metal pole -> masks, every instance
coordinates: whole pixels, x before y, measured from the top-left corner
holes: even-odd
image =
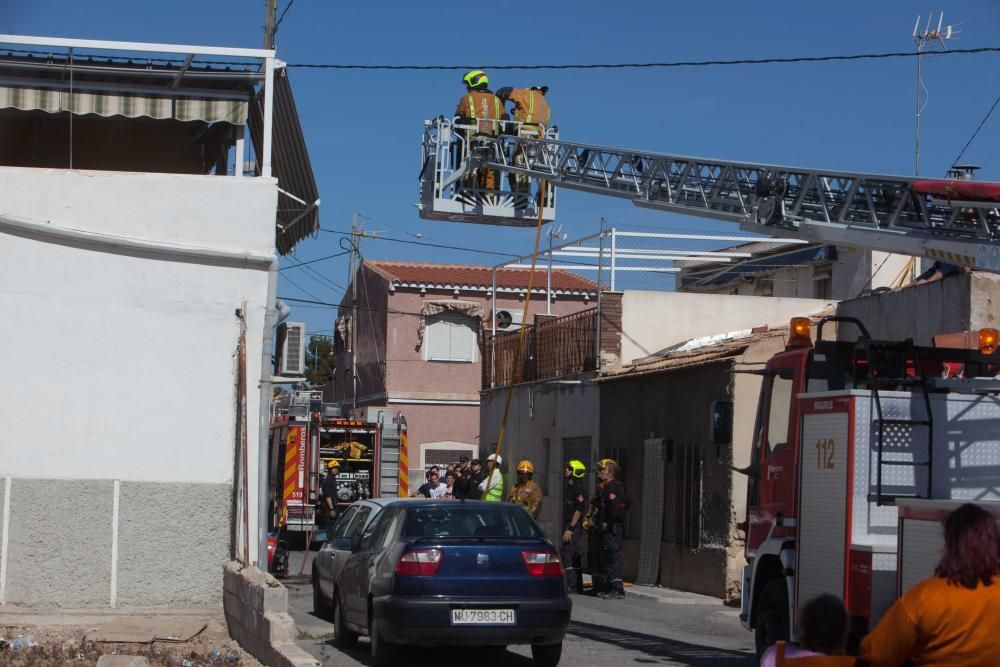
[[[547,298],[546,315],[551,315],[552,289],[552,273],[553,251],[552,247],[553,243],[553,230],[549,229],[548,235],[549,245],[547,275],[547,288],[546,292]]]
[[[352,385],[352,407],[357,408],[357,399],[356,338],[357,328],[356,324],[357,316],[357,282],[360,271],[357,222],[358,214],[352,212],[352,225],[351,242],[352,246],[351,259],[351,274],[352,298],[351,321],[351,363]]]
[[[492,270],[491,315],[491,371],[490,386],[495,388],[496,382],[496,356],[495,352],[496,338],[496,305],[497,301],[496,297],[497,289],[497,270],[494,266]]]
[[[597,309],[595,339],[595,355],[597,360],[598,368],[600,365],[600,341],[601,311],[602,295],[603,289],[602,284],[603,274],[602,276],[604,244],[605,227],[606,222],[603,216],[600,221],[600,225],[601,231],[599,237],[598,269],[597,286]]]
[[[275,24],[277,5],[277,0],[265,0],[264,49],[274,49]]]
[[[922,58],[923,42],[921,39],[918,43],[918,54],[916,58],[917,64],[917,74],[915,100],[915,116],[916,120],[915,125],[915,175],[919,176],[920,150],[920,124],[921,118],[920,95],[920,90],[922,79]]]
[[[616,286],[616,278],[615,274],[616,270],[616,230],[612,227],[610,230],[610,290],[615,292]]]
[[[274,105],[273,98],[274,66],[275,61],[274,57],[267,57],[265,61],[264,106],[264,122],[262,142],[262,155],[261,176],[270,179],[272,172],[272,130]]]

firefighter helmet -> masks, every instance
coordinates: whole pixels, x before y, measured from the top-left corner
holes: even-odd
[[[487,461],[494,461],[498,465],[502,465],[503,461],[502,457],[496,454],[497,453],[492,453],[487,457]]]
[[[466,73],[463,77],[463,81],[467,87],[474,89],[487,86],[489,82],[487,74],[481,70],[473,70]]]
[[[600,469],[606,468],[609,464],[613,464],[617,465],[616,460],[609,458],[599,460],[598,467]]]
[[[570,470],[573,478],[580,479],[586,475],[586,468],[583,462],[574,459],[569,461],[566,465],[566,468]]]
[[[518,473],[524,473],[533,474],[534,470],[533,464],[529,459],[524,459],[518,463],[516,468]]]
[[[330,460],[327,465],[328,470],[331,470],[335,468],[339,470],[341,466],[340,467],[340,462],[334,459],[335,460]]]

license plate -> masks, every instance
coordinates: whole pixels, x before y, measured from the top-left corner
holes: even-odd
[[[516,625],[515,610],[511,609],[452,609],[451,625]]]

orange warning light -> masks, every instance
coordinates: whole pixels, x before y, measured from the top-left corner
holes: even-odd
[[[998,343],[998,337],[1000,337],[1000,331],[995,328],[984,328],[979,331],[979,349],[982,354],[987,355],[991,355],[996,351]]]
[[[807,317],[793,317],[790,322],[790,333],[787,347],[811,346],[812,344],[810,333],[811,327],[811,320]]]

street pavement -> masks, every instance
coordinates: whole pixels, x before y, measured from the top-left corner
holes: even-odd
[[[690,665],[698,667],[750,667],[755,664],[753,657],[753,636],[740,626],[737,609],[724,606],[718,599],[665,589],[632,587],[625,600],[603,600],[589,596],[573,596],[574,606],[571,623],[564,644],[561,666],[570,667],[637,665]],[[293,576],[283,581],[289,590],[289,611],[297,625],[299,645],[326,665],[370,665],[367,640],[361,639],[357,648],[343,651],[332,646],[333,624],[312,614],[311,584],[308,575],[311,561],[307,555],[304,577]],[[505,651],[475,648],[406,649],[405,666],[410,667],[475,664],[479,667],[529,667],[533,664],[528,646],[512,646]],[[298,573],[304,553],[293,552],[289,566],[293,575]]]

